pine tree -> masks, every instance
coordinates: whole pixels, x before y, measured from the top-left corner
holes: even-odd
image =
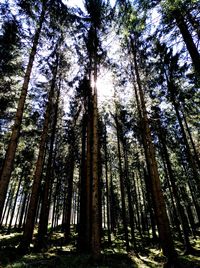
[[[5,158],[3,166],[1,173],[0,198],[0,219],[2,216],[2,214],[8,186],[10,179],[13,167],[15,155],[20,134],[21,125],[24,109],[25,102],[27,94],[30,77],[35,57],[40,36],[42,28],[43,23],[45,19],[46,5],[46,1],[44,0],[42,4],[42,8],[40,16],[38,23],[38,26],[35,32],[31,51],[29,57],[28,65],[27,65],[20,97],[18,102],[18,106],[15,118],[15,122],[12,129],[12,132],[8,147]]]

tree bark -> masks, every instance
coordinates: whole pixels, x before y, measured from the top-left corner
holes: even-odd
[[[163,131],[159,117],[159,114],[157,114],[158,120],[157,122],[158,126],[158,135],[160,139],[161,145],[162,145],[163,155],[166,161],[167,168],[172,189],[173,195],[175,199],[177,209],[176,210],[178,214],[178,217],[180,221],[182,228],[184,240],[185,249],[185,253],[188,253],[192,251],[192,247],[190,242],[189,239],[189,231],[188,229],[185,221],[186,217],[183,209],[181,205],[179,196],[178,191],[177,184],[176,186],[175,179],[174,172],[173,172],[170,160],[168,151],[166,145],[167,142]]]
[[[13,208],[12,208],[10,220],[9,225],[7,230],[7,234],[10,234],[11,229],[12,225],[12,222],[13,220],[16,207],[17,200],[19,192],[21,185],[23,174],[23,169],[17,186],[17,190],[14,198]]]
[[[108,243],[110,246],[111,242],[111,238],[110,221],[110,193],[109,184],[108,169],[108,160],[107,143],[107,135],[106,122],[103,124],[105,124],[104,129],[105,127],[104,136],[105,134],[104,142],[104,146],[105,162],[105,168],[106,184],[106,206],[107,222],[108,239]]]
[[[126,213],[125,196],[125,187],[123,171],[122,166],[121,148],[120,147],[120,135],[119,131],[120,127],[119,126],[119,122],[117,116],[118,116],[116,111],[115,122],[116,122],[117,138],[117,145],[118,151],[119,167],[120,185],[121,196],[122,210],[122,217],[123,227],[125,238],[125,243],[127,252],[130,250],[128,234],[128,229]]]
[[[52,167],[54,148],[54,143],[55,141],[58,112],[59,101],[60,95],[60,87],[59,89],[54,109],[54,116],[52,130],[50,141],[50,145],[49,152],[47,167],[46,180],[45,178],[44,188],[40,213],[40,217],[38,229],[38,234],[36,248],[41,249],[44,245],[45,247],[45,237],[47,233],[48,225],[49,212],[50,200],[50,189],[52,178]]]
[[[7,191],[11,176],[14,164],[14,160],[18,142],[20,135],[21,126],[26,98],[30,79],[31,74],[34,61],[41,32],[43,23],[45,18],[46,8],[46,1],[43,1],[43,4],[41,13],[38,25],[38,28],[37,28],[34,36],[32,48],[29,57],[28,65],[27,65],[20,97],[18,103],[17,111],[16,113],[14,125],[12,129],[11,137],[9,143],[4,162],[1,173],[0,184],[0,218],[1,220],[4,205],[6,197]]]
[[[199,174],[197,169],[196,164],[192,155],[190,147],[188,141],[183,124],[179,109],[179,107],[176,100],[175,93],[175,87],[172,81],[169,81],[167,78],[168,84],[168,90],[170,94],[171,98],[171,101],[174,107],[179,124],[184,142],[185,147],[186,149],[186,153],[187,157],[192,169],[193,174],[193,178],[196,183],[197,188],[200,194],[200,189],[199,182],[200,182],[199,178]]]
[[[92,216],[91,237],[91,245],[92,251],[94,258],[99,258],[101,250],[100,248],[101,242],[101,236],[100,232],[101,228],[100,223],[100,213],[99,206],[100,202],[99,191],[99,168],[98,161],[99,151],[98,130],[98,118],[97,97],[97,92],[96,85],[94,86],[93,103],[93,132],[92,163],[92,211],[91,209]],[[96,84],[96,74],[94,78]]]
[[[34,225],[37,208],[39,195],[39,191],[41,183],[41,178],[43,167],[47,137],[48,133],[50,118],[51,118],[52,104],[54,95],[55,87],[57,72],[58,65],[55,65],[53,76],[51,88],[49,94],[45,117],[41,139],[39,147],[39,152],[37,160],[35,172],[33,182],[31,195],[30,200],[27,217],[23,234],[21,242],[19,247],[23,251],[27,251],[32,240],[33,233],[34,229]]]
[[[144,130],[146,142],[145,143],[147,147],[147,160],[149,165],[150,177],[150,185],[151,183],[153,201],[156,217],[159,235],[161,247],[162,247],[163,253],[167,258],[169,263],[177,263],[177,254],[175,250],[170,228],[169,221],[167,214],[163,195],[159,176],[155,153],[155,149],[152,141],[151,132],[147,115],[145,100],[141,82],[140,77],[137,60],[136,51],[133,38],[131,36],[131,46],[133,58],[135,73],[136,77],[136,81],[138,89],[142,114],[142,119]]]
[[[192,136],[191,132],[188,125],[186,117],[183,111],[183,107],[181,110],[181,111],[183,118],[184,123],[189,137],[189,139],[193,149],[195,159],[198,166],[199,172],[200,170],[200,160],[195,146]]]
[[[84,114],[82,120],[82,146],[81,151],[82,149],[81,155],[81,159],[80,178],[80,213],[78,227],[78,249],[80,252],[84,252],[85,241],[86,242],[87,241],[85,236],[86,234],[86,228],[87,223],[86,216],[86,200],[87,196],[86,191],[86,124],[87,126],[86,119],[86,114]],[[88,244],[87,247],[88,249]]]
[[[176,21],[178,27],[182,35],[182,36],[187,48],[193,63],[194,68],[199,78],[200,78],[200,55],[191,35],[188,29],[187,25],[183,16],[181,12],[181,10],[177,9],[173,12],[173,15]]]

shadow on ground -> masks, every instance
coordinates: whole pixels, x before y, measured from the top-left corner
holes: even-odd
[[[129,255],[125,254],[103,254],[98,261],[92,259],[90,255],[84,255],[71,252],[67,252],[59,250],[59,251],[52,253],[39,253],[35,254],[33,253],[23,256],[19,255],[18,251],[14,248],[7,248],[0,251],[1,260],[0,267],[7,267],[11,268],[12,267],[16,268],[20,267],[48,267],[46,268],[52,267],[57,268],[55,267],[62,268],[66,267],[75,268],[91,268],[96,267],[100,268],[100,267],[104,268],[108,267],[125,268],[138,268],[139,266],[133,261]]]

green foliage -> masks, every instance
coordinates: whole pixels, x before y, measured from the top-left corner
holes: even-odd
[[[21,73],[20,49],[19,26],[14,18],[8,17],[12,14],[7,14],[2,25],[1,33],[0,38],[0,111],[1,119],[4,112],[13,102],[14,95],[16,92],[16,81],[17,83],[16,77]]]
[[[18,244],[21,234],[13,233],[10,235],[1,235],[1,250],[0,248],[1,259],[0,263],[2,267],[8,268],[11,267],[15,268],[16,267],[57,267],[61,268],[68,267],[86,267],[91,268],[100,267],[102,268],[106,267],[121,268],[152,267],[157,268],[162,267],[163,263],[165,260],[159,248],[154,247],[151,245],[141,248],[139,253],[130,252],[129,254],[122,252],[122,242],[119,236],[112,238],[113,242],[112,246],[108,247],[105,247],[99,260],[94,260],[91,255],[79,254],[72,250],[70,245],[64,246],[66,245],[55,246],[60,237],[59,233],[56,234],[51,242],[52,246],[46,252],[40,253],[35,253],[33,252],[26,255],[22,256],[14,246]],[[200,258],[197,251],[196,251],[197,255],[180,256],[179,261],[182,268],[192,268],[200,266]],[[194,243],[195,249],[199,249],[200,240],[198,238]]]

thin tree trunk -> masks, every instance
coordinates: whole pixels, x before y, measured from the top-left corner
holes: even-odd
[[[170,160],[168,151],[166,145],[166,139],[162,129],[161,124],[159,117],[159,113],[158,116],[158,134],[162,145],[163,155],[165,158],[168,172],[170,181],[172,187],[173,195],[175,199],[177,210],[176,209],[174,210],[178,212],[178,217],[181,223],[183,233],[185,248],[185,253],[188,253],[192,251],[192,247],[190,242],[189,239],[189,234],[187,226],[185,223],[185,219],[186,217],[180,202],[180,199],[178,194],[178,190],[175,181],[175,177],[172,168]]]
[[[0,184],[0,218],[1,220],[4,205],[6,197],[8,186],[10,181],[11,175],[13,168],[15,155],[20,134],[21,126],[26,98],[31,74],[34,61],[37,49],[38,44],[43,23],[45,18],[46,6],[46,1],[43,1],[42,11],[40,16],[39,23],[34,36],[32,48],[29,57],[28,65],[27,66],[23,84],[20,97],[18,103],[17,111],[16,113],[14,125],[12,129],[11,137],[9,143],[4,162],[1,173]]]
[[[104,145],[105,161],[105,168],[106,184],[106,206],[107,222],[108,239],[108,243],[110,246],[111,242],[111,238],[110,221],[110,191],[109,186],[108,169],[108,160],[107,143],[107,135],[106,122],[105,125],[105,136]]]
[[[47,168],[46,178],[44,186],[44,192],[42,198],[42,202],[41,207],[39,224],[38,229],[38,239],[36,247],[38,248],[38,249],[43,247],[45,241],[45,237],[47,233],[48,224],[49,212],[50,194],[49,196],[52,177],[52,166],[53,158],[54,146],[56,131],[58,112],[59,101],[60,95],[60,87],[57,95],[57,99],[55,104],[54,117],[50,142],[49,154]]]
[[[152,195],[150,193],[149,188],[150,190],[149,181],[149,177],[147,172],[145,168],[144,169],[144,178],[146,189],[146,196],[149,210],[151,223],[152,233],[152,237],[154,242],[156,242],[158,239],[156,232],[156,225],[154,211],[152,207],[153,207],[152,200]]]
[[[28,213],[27,217],[24,231],[20,245],[20,249],[23,251],[27,251],[32,240],[34,225],[36,214],[38,202],[40,185],[41,183],[41,178],[43,167],[47,137],[48,133],[50,119],[51,115],[53,98],[54,94],[56,79],[57,71],[57,67],[59,66],[55,66],[52,82],[51,88],[49,94],[49,95],[46,112],[45,115],[45,119],[39,148],[39,152],[37,161],[32,188],[31,196],[29,206]]]
[[[147,158],[149,166],[151,183],[153,201],[157,222],[160,241],[161,246],[164,254],[168,259],[168,263],[177,263],[177,254],[175,250],[173,241],[170,228],[169,221],[166,210],[163,194],[161,189],[161,185],[158,170],[155,154],[155,149],[152,140],[148,117],[147,116],[146,106],[144,96],[144,94],[141,83],[140,78],[137,61],[136,52],[133,39],[131,37],[131,45],[135,70],[136,78],[140,99],[142,115],[142,119],[144,130],[146,142],[147,150]]]
[[[81,159],[80,178],[80,219],[78,225],[78,250],[82,252],[84,251],[84,247],[86,239],[85,240],[86,231],[85,233],[87,223],[86,218],[86,200],[87,196],[86,191],[86,119],[87,119],[85,114],[84,113],[82,120],[82,146]]]
[[[92,211],[91,209],[92,216],[91,237],[91,243],[92,251],[94,258],[99,258],[101,251],[100,247],[101,243],[101,236],[100,232],[101,228],[100,221],[100,211],[99,206],[100,202],[99,183],[100,178],[99,177],[99,169],[98,160],[99,152],[98,131],[98,118],[97,97],[97,92],[96,85],[94,86],[93,103],[93,137],[92,158]],[[96,83],[96,81],[97,77],[96,78],[96,72],[95,75],[94,79]]]
[[[127,190],[128,203],[129,213],[129,217],[131,232],[131,239],[134,246],[135,251],[136,249],[135,231],[134,228],[134,216],[132,203],[131,188],[131,183],[129,177],[129,167],[127,151],[126,146],[126,142],[124,139],[123,143],[124,159],[125,166],[124,167],[125,171],[126,181],[125,185]]]
[[[87,147],[86,152],[87,150],[86,161],[86,212],[85,210],[86,216],[86,220],[85,239],[85,250],[89,252],[90,252],[91,248],[91,188],[92,166],[92,155],[91,157],[92,151],[92,135],[93,125],[92,118],[89,118],[91,115],[92,114],[88,115],[87,130]]]
[[[27,203],[28,191],[24,191],[23,196],[23,198],[21,208],[19,222],[18,227],[19,231],[22,227],[23,220],[25,212],[25,208]]]
[[[175,98],[175,93],[174,95],[175,90],[174,86],[172,82],[168,81],[168,89],[170,93],[171,97],[171,100],[174,107],[181,131],[184,142],[185,147],[186,149],[186,153],[187,157],[192,169],[193,174],[193,178],[196,183],[197,188],[200,193],[200,189],[199,182],[200,182],[199,177],[198,171],[196,165],[196,164],[192,155],[188,141],[183,124],[182,119],[180,114],[178,105]]]
[[[117,134],[117,144],[118,152],[119,166],[120,184],[121,197],[122,207],[122,216],[123,226],[125,238],[126,251],[128,252],[130,249],[129,245],[128,230],[127,220],[126,213],[125,196],[125,188],[123,172],[122,165],[121,153],[120,142],[119,124],[117,116],[117,113],[115,117],[115,118]]]
[[[173,222],[172,224],[175,225],[176,228],[179,236],[180,241],[182,242],[183,240],[182,233],[180,227],[180,223],[177,212],[178,207],[177,209],[175,202],[175,198],[174,196],[171,187],[172,189],[171,183],[170,185],[169,171],[166,164],[166,160],[163,152],[161,152],[162,161],[164,166],[164,170],[166,178],[167,186],[169,189],[169,193],[171,201],[170,205],[169,207],[171,208],[172,205],[173,210],[172,208],[172,212],[171,209],[170,209],[169,210],[172,216]]]
[[[17,188],[17,191],[15,195],[13,206],[12,210],[9,224],[7,232],[7,234],[9,234],[12,226],[12,222],[13,220],[16,207],[17,200],[19,192],[21,185],[23,173],[23,170],[19,180]]]
[[[191,58],[194,66],[194,68],[199,78],[200,76],[200,55],[191,35],[188,29],[188,27],[183,16],[181,12],[181,10],[177,9],[175,11],[174,9],[173,15],[176,21],[178,27],[182,35],[183,39],[185,43]]]
[[[189,139],[193,149],[195,159],[198,166],[200,172],[200,162],[198,154],[193,140],[191,132],[188,125],[187,120],[183,111],[183,108],[181,111],[183,118],[184,123],[189,137]]]
[[[8,192],[8,194],[4,208],[0,224],[0,228],[4,223],[4,220],[6,215],[7,209],[8,211],[10,201],[12,198],[12,187],[11,187]]]
[[[109,165],[110,177],[110,214],[111,228],[111,232],[115,234],[116,232],[116,213],[115,202],[114,195],[113,178],[113,174],[111,161]]]
[[[67,193],[66,206],[66,224],[64,230],[65,228],[65,241],[68,242],[69,242],[70,234],[70,227],[71,219],[72,205],[73,187],[73,181],[74,173],[75,161],[73,147],[74,145],[72,141],[72,143],[73,145],[70,145],[69,154],[69,168],[68,185]]]

